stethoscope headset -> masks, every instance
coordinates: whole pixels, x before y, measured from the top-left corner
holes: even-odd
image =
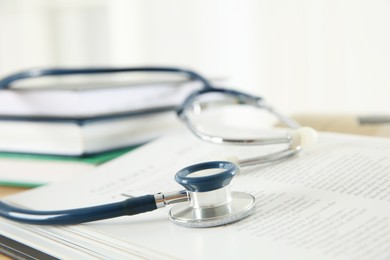
[[[288,144],[286,149],[268,155],[242,159],[237,158],[227,161],[217,161],[205,162],[189,166],[177,172],[174,179],[185,188],[185,190],[132,197],[122,201],[103,205],[82,208],[47,211],[39,211],[22,208],[0,201],[0,216],[7,219],[28,224],[47,225],[69,225],[143,213],[174,204],[169,213],[170,220],[174,223],[186,227],[209,227],[221,225],[237,221],[251,214],[255,208],[255,198],[250,194],[243,192],[231,192],[229,185],[232,179],[239,171],[239,167],[272,162],[288,158],[299,153],[304,148],[316,142],[316,133],[312,128],[301,127],[293,120],[283,115],[270,106],[261,98],[234,90],[214,87],[207,79],[193,71],[179,68],[163,67],[138,67],[134,68],[97,68],[75,69],[42,69],[26,71],[9,76],[0,81],[0,89],[5,89],[16,81],[31,78],[58,75],[64,76],[68,75],[114,73],[127,72],[159,72],[180,74],[202,83],[203,88],[192,93],[176,110],[178,116],[196,136],[205,141],[222,144],[253,145]],[[199,109],[200,105],[197,99],[207,94],[219,94],[239,104],[247,104],[267,111],[274,115],[283,123],[292,129],[286,136],[269,138],[232,139],[206,133],[193,122],[189,115],[195,108]]]

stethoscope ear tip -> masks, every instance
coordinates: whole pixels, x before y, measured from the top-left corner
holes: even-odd
[[[301,127],[291,132],[291,140],[292,142],[291,147],[294,148],[299,148],[297,147],[303,148],[307,148],[312,146],[317,143],[318,139],[318,134],[316,130],[310,127]]]

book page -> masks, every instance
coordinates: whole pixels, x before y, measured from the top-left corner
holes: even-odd
[[[384,259],[390,258],[390,140],[334,134],[321,134],[319,143],[298,156],[278,163],[241,168],[241,173],[232,180],[232,190],[249,192],[256,197],[256,210],[251,216],[232,224],[213,228],[195,229],[183,228],[169,222],[168,217],[169,208],[148,213],[85,224],[58,228],[62,232],[74,234],[72,238],[88,237],[91,249],[99,251],[102,242],[98,238],[121,246],[120,250],[135,252],[144,257],[155,258],[156,254],[161,257],[188,259],[236,259],[240,257],[247,259]],[[81,207],[120,200],[130,196],[183,189],[173,179],[175,173],[185,166],[200,162],[226,158],[231,155],[237,155],[241,158],[268,153],[282,148],[282,146],[254,147],[223,146],[203,143],[187,133],[178,133],[161,139],[100,167],[92,174],[70,182],[48,186],[11,197],[8,201],[37,209],[47,209]],[[51,230],[44,227],[33,227],[35,232]]]

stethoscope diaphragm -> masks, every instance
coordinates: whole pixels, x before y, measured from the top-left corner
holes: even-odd
[[[175,179],[178,183],[184,186],[188,192],[189,197],[189,201],[184,203],[180,203],[172,207],[169,215],[172,222],[178,225],[186,227],[210,227],[222,225],[237,221],[251,214],[255,208],[255,198],[250,194],[243,192],[231,192],[229,185],[232,178],[239,170],[237,166],[230,162],[220,161],[214,161],[197,164],[183,169],[176,174]]]

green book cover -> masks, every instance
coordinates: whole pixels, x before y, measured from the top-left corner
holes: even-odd
[[[37,154],[20,153],[8,152],[0,152],[0,158],[5,159],[19,160],[24,161],[28,160],[51,161],[60,161],[77,162],[94,165],[100,165],[118,157],[137,148],[138,146],[134,146],[101,153],[91,155],[79,156],[61,156],[57,155]],[[4,186],[23,187],[29,188],[36,187],[41,185],[35,183],[19,181],[8,181],[0,179],[0,186]]]
[[[0,152],[0,157],[3,158],[21,159],[24,160],[28,159],[33,160],[46,160],[73,161],[77,161],[94,164],[98,165],[104,163],[122,155],[137,148],[139,146],[134,146],[121,149],[105,152],[91,155],[79,156],[62,156],[58,155],[38,154],[19,153],[9,152]]]

